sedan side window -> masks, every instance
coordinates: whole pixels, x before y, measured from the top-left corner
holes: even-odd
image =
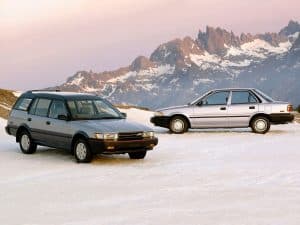
[[[233,91],[232,94],[231,104],[246,104],[257,103],[257,99],[255,98],[253,94],[248,91]]]
[[[227,103],[229,95],[229,91],[219,91],[221,92],[216,92],[208,96],[202,100],[202,105],[227,105]]]
[[[65,104],[63,101],[55,100],[54,100],[51,105],[49,112],[49,117],[51,118],[58,119],[59,114],[60,115],[64,115],[67,116],[67,112]]]

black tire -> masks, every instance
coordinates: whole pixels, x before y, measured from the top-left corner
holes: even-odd
[[[21,151],[25,154],[32,154],[36,152],[37,148],[37,146],[33,141],[28,131],[24,130],[20,132],[19,137],[19,143]]]
[[[78,163],[87,163],[91,162],[93,158],[93,154],[91,150],[89,145],[86,140],[82,139],[78,139],[75,143],[73,147],[73,152],[76,159]]]
[[[177,134],[181,134],[187,132],[189,127],[188,125],[188,121],[182,116],[175,116],[171,118],[169,126],[169,130],[173,133]]]
[[[144,159],[147,153],[147,151],[141,151],[137,152],[133,152],[129,153],[128,152],[130,159]]]
[[[254,118],[251,122],[251,127],[253,132],[256,133],[260,134],[264,134],[268,132],[270,128],[270,122],[268,118],[263,116],[258,116]]]

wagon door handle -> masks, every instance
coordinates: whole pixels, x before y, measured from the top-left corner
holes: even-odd
[[[255,109],[255,106],[249,106],[249,109]]]
[[[46,124],[49,125],[52,123],[49,121],[47,121]]]
[[[30,121],[28,122],[32,121],[32,118],[28,118],[27,121]]]
[[[226,107],[221,107],[220,110],[226,110]]]

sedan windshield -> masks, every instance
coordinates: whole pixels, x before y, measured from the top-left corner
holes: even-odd
[[[68,106],[72,115],[72,118],[76,120],[83,120],[102,119],[119,119],[123,118],[123,117],[119,111],[115,108],[108,102],[104,100],[98,99],[94,100],[72,100],[68,101]]]

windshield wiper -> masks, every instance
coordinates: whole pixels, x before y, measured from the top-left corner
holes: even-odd
[[[110,116],[112,117],[106,116],[108,117],[99,117],[99,119],[124,119],[121,117],[114,117]]]

